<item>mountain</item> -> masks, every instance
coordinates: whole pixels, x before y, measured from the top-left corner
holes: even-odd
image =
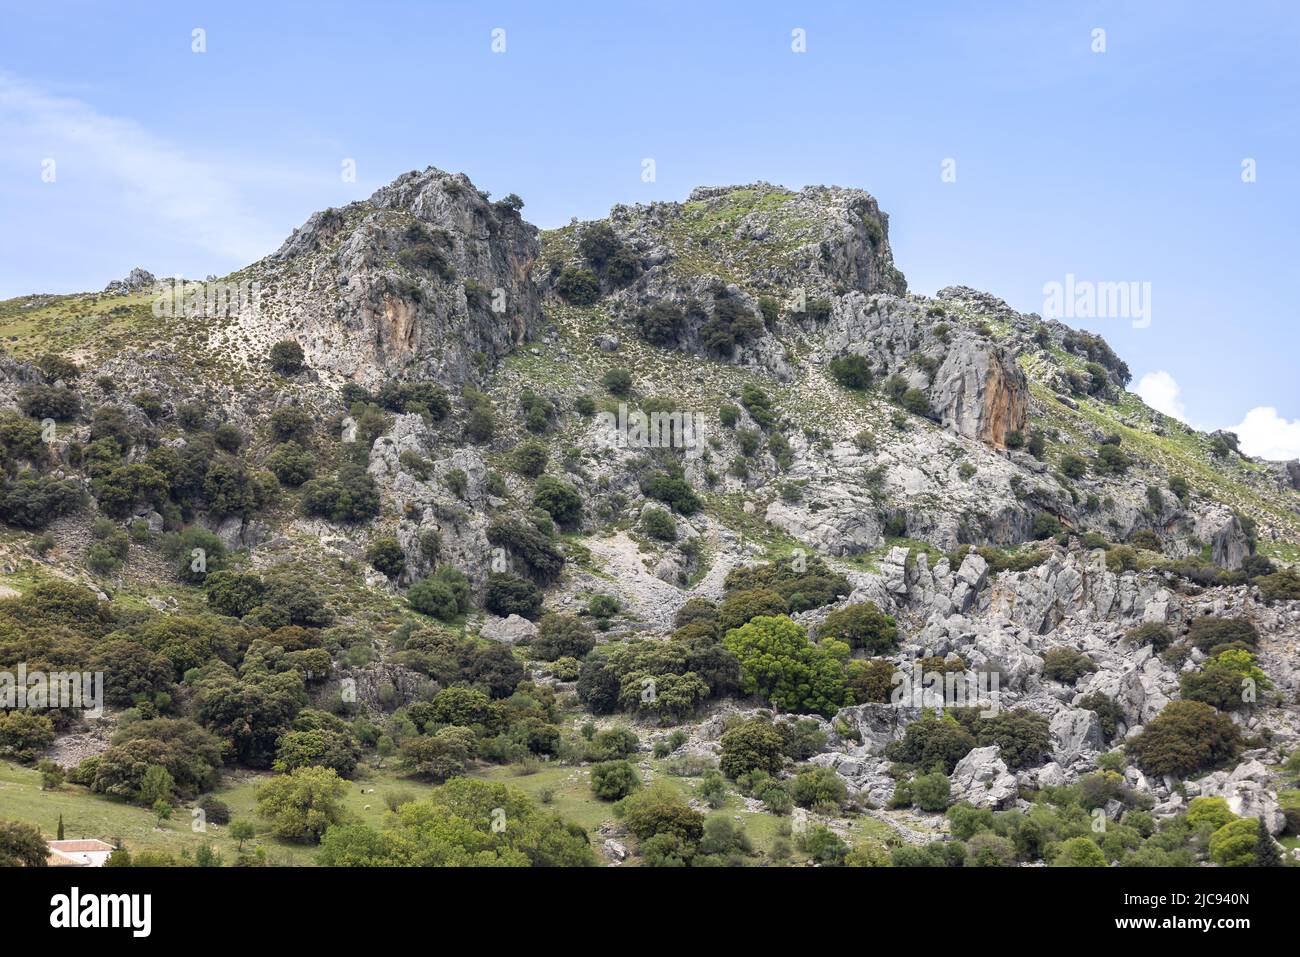
[[[726,780],[775,861],[771,819],[797,803],[847,852],[917,864],[933,842],[961,843],[940,812],[948,803],[1043,814],[1055,836],[1027,850],[1005,827],[962,851],[1053,859],[1071,839],[1069,808],[1101,808],[1120,838],[1096,841],[1103,859],[1192,864],[1215,856],[1157,840],[1209,812],[1262,818],[1273,835],[1294,834],[1297,676],[1300,465],[1244,457],[1229,433],[1204,434],[1150,409],[1126,389],[1130,370],[1099,335],[1017,312],[995,296],[959,285],[915,296],[892,258],[888,218],[862,189],[755,185],[697,188],[684,202],[614,207],[608,217],[541,233],[523,219],[518,196],[492,201],[464,176],[432,169],[405,174],[364,201],[315,214],[273,254],[229,276],[182,284],[138,270],[99,294],[29,296],[0,303],[4,558],[3,668],[31,662],[104,672],[109,707],[102,718],[61,711],[44,727],[0,732],[0,752],[72,768],[71,800],[140,796],[145,765],[174,762],[175,800],[195,800],[228,777],[326,764],[348,777],[400,773],[417,781],[490,777],[497,764],[549,762],[538,781],[567,788],[592,757],[623,759],[611,728],[634,728],[639,777],[705,781],[712,761],[735,771],[736,740],[779,751]],[[935,689],[900,704],[889,693],[918,661],[923,672],[997,682],[995,715],[963,710]],[[652,862],[665,848],[621,824],[581,786],[594,854]],[[589,721],[605,733],[599,748],[581,730]],[[202,774],[186,760],[214,748]],[[219,702],[244,701],[238,721]]]

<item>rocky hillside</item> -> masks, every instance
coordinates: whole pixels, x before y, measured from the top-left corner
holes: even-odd
[[[140,782],[106,773],[141,723],[176,721],[220,751],[209,776],[175,784],[177,800],[195,800],[226,773],[327,765],[346,778],[391,764],[427,783],[540,759],[584,778],[626,758],[646,795],[671,778],[706,816],[718,787],[762,828],[792,836],[794,861],[923,864],[954,853],[1006,863],[1224,863],[1233,822],[1257,818],[1290,849],[1296,829],[1300,601],[1300,464],[1250,460],[1227,434],[1203,435],[1150,409],[1126,389],[1130,371],[1099,335],[1017,312],[993,295],[954,285],[932,298],[910,294],[889,247],[889,219],[861,189],[752,186],[697,188],[685,202],[615,207],[607,218],[541,233],[522,218],[517,196],[493,202],[464,176],[432,169],[403,175],[365,201],[315,214],[273,254],[231,276],[177,286],[138,270],[99,294],[27,297],[0,303],[4,566],[3,667],[29,660],[108,672],[109,711],[93,721],[60,711],[46,728],[0,728],[0,750],[21,761],[55,757],[87,792],[138,798]],[[591,845],[609,860],[655,863],[719,853],[729,863],[790,861],[774,839],[745,853],[637,832],[603,811],[589,820]],[[994,714],[963,708],[934,688],[900,704],[891,689],[913,669],[997,684]],[[89,593],[100,607],[52,644],[32,632],[58,605]],[[213,702],[243,694],[262,702],[273,679],[283,700],[234,728]],[[617,754],[594,747],[592,733],[627,727],[640,739]]]

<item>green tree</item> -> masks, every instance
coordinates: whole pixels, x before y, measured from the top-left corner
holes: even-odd
[[[1106,857],[1096,843],[1088,837],[1079,836],[1063,841],[1052,861],[1053,867],[1107,867]]]
[[[735,725],[721,736],[721,753],[719,767],[728,778],[734,779],[758,770],[774,775],[780,771],[784,761],[784,740],[770,721],[758,718]]]
[[[346,817],[342,802],[347,790],[346,784],[332,768],[304,767],[283,776],[274,777],[257,789],[256,796],[256,810],[258,815],[268,821],[273,835],[287,840],[316,843],[330,826],[340,823]]]
[[[591,768],[590,783],[592,793],[598,798],[605,801],[613,801],[622,799],[641,786],[640,779],[634,767],[627,760],[615,760],[598,763]]]
[[[743,691],[761,695],[783,710],[821,713],[829,717],[850,701],[840,662],[825,649],[810,644],[803,629],[786,616],[760,616],[727,633],[723,645],[736,656],[740,664]]]

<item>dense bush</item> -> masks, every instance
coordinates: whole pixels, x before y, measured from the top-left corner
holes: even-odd
[[[735,655],[740,665],[743,691],[761,695],[782,709],[799,712],[815,712],[830,716],[849,701],[840,664],[828,651],[809,643],[802,628],[786,617],[760,616],[729,632],[724,639],[724,646]]]
[[[1239,733],[1231,720],[1209,705],[1196,701],[1173,701],[1143,727],[1143,732],[1125,742],[1126,753],[1144,770],[1150,773],[1180,777],[1227,762],[1236,755],[1240,745]]]
[[[949,715],[938,717],[931,715],[921,717],[906,726],[903,738],[887,745],[885,753],[890,760],[926,769],[941,766],[946,774],[950,774],[958,762],[976,747],[976,739],[970,732]]]
[[[365,556],[370,565],[389,578],[398,578],[406,569],[406,556],[398,540],[390,535],[375,539],[366,549]]]
[[[614,801],[622,799],[640,787],[640,779],[635,768],[627,760],[612,760],[595,764],[590,770],[590,784],[592,792],[599,800]]]
[[[870,362],[863,356],[851,353],[833,358],[828,366],[829,373],[841,386],[853,390],[864,390],[871,387],[873,380]]]
[[[543,598],[541,591],[532,582],[509,573],[493,572],[488,578],[484,599],[484,608],[502,617],[517,614],[525,618],[535,619],[540,610]]]
[[[600,297],[600,286],[596,274],[589,269],[569,265],[564,267],[557,278],[555,288],[560,297],[572,305],[583,306],[594,304]]]
[[[553,661],[561,657],[584,658],[595,645],[595,639],[589,627],[580,619],[572,615],[556,613],[551,613],[544,616],[539,623],[537,635],[531,646],[533,653],[542,660]]]
[[[549,514],[557,524],[563,527],[570,528],[581,524],[583,515],[583,504],[582,497],[571,485],[556,478],[544,475],[537,480],[534,492],[533,504]]]
[[[333,479],[314,479],[304,484],[303,491],[303,509],[306,515],[326,518],[335,523],[347,523],[363,521],[378,515],[380,510],[380,497],[377,485],[364,466],[354,463],[344,463]]]
[[[737,724],[722,735],[719,768],[728,778],[735,779],[758,770],[774,775],[780,771],[784,761],[783,739],[771,722],[760,718]]]
[[[512,519],[502,519],[492,522],[486,533],[490,544],[506,549],[513,559],[521,563],[532,579],[542,584],[550,583],[559,577],[564,565],[564,558],[549,538],[534,525]]]
[[[270,349],[268,359],[273,370],[284,375],[292,375],[301,370],[305,358],[305,354],[300,344],[292,340],[283,340],[274,344]]]
[[[866,650],[868,654],[877,655],[888,653],[896,648],[898,632],[895,620],[882,612],[874,603],[865,602],[848,605],[831,612],[817,630],[818,639],[830,637],[845,641],[853,648]]]
[[[1097,670],[1095,665],[1088,656],[1076,649],[1068,646],[1056,646],[1046,651],[1043,656],[1043,673],[1046,678],[1072,685],[1082,676]]]

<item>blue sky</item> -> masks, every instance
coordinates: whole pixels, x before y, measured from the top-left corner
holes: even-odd
[[[996,293],[1020,310],[1042,312],[1046,282],[1150,282],[1151,324],[1141,329],[1122,316],[1077,322],[1104,335],[1129,363],[1148,400],[1202,428],[1239,426],[1249,452],[1300,457],[1299,318],[1294,294],[1300,215],[1300,15],[1293,4],[1123,3],[365,3],[235,3],[10,3],[0,39],[0,296],[94,289],[139,264],[161,275],[223,273],[267,253],[314,210],[363,197],[405,170],[431,165],[464,172],[492,194],[519,193],[528,219],[544,227],[601,215],[614,203],[683,198],[694,185],[770,181],[793,187],[825,182],[866,188],[889,214],[895,258],[917,293],[960,282]],[[194,29],[205,30],[206,53],[191,52]],[[806,31],[806,53],[791,51],[794,29]],[[655,159],[657,180],[643,183],[641,162]],[[495,28],[505,30],[505,53],[490,48]],[[1255,160],[1256,182],[1241,181],[1245,159]],[[355,183],[340,176],[346,158],[356,161]],[[955,182],[940,177],[947,159],[955,161]],[[1105,52],[1093,52],[1097,28],[1105,30]],[[52,158],[54,182],[41,179]]]

